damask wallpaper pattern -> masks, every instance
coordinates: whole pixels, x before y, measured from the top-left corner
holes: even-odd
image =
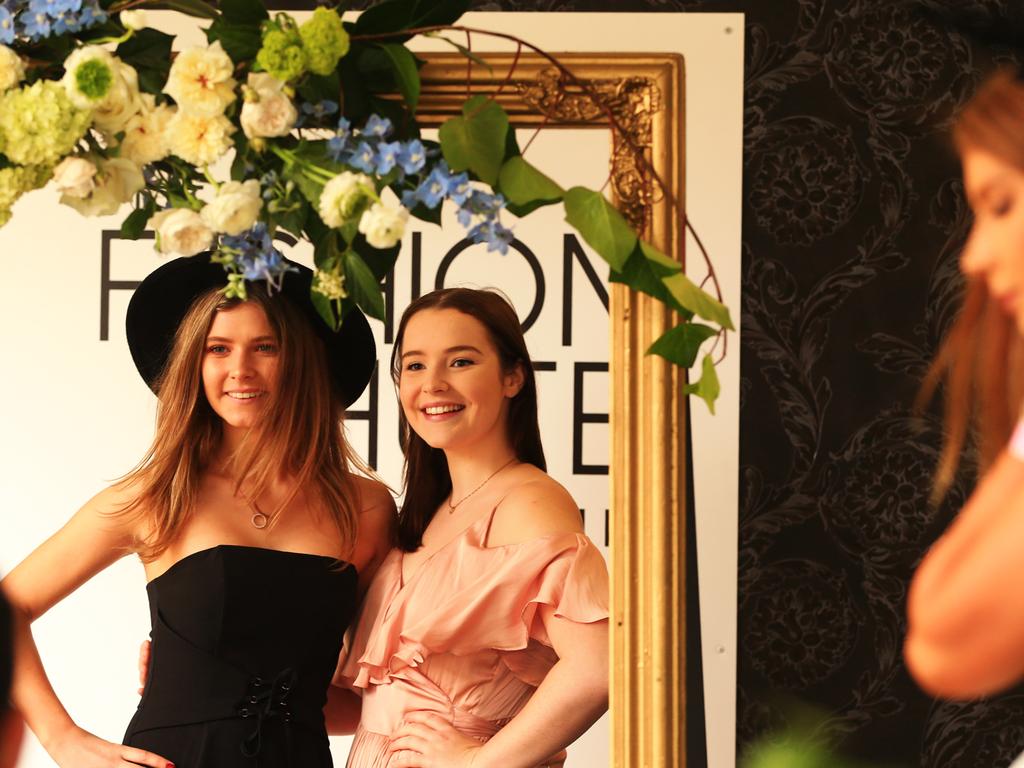
[[[961,286],[955,263],[970,221],[948,136],[950,120],[994,63],[1015,56],[1011,48],[981,44],[965,27],[998,28],[1016,12],[1017,0],[783,0],[741,2],[666,0],[505,0],[476,4],[481,11],[744,11],[747,19],[746,38],[741,423],[738,749],[777,725],[783,725],[794,700],[817,707],[843,752],[875,765],[975,768],[1006,766],[1024,747],[1024,694],[1016,692],[973,704],[936,703],[919,691],[907,675],[901,658],[907,584],[917,562],[963,501],[970,476],[935,510],[927,502],[942,426],[935,417],[915,418],[911,409],[923,373],[957,308]]]

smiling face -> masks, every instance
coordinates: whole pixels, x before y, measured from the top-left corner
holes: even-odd
[[[399,395],[404,414],[411,428],[430,446],[441,450],[466,449],[490,440],[508,441],[506,424],[509,400],[519,392],[523,379],[520,366],[507,372],[485,326],[473,317],[453,309],[426,309],[415,314],[407,321],[401,343]]]
[[[1013,320],[1018,330],[1024,334],[1024,172],[983,149],[968,147],[962,153],[965,189],[975,220],[961,257],[961,268],[966,275],[983,280],[991,296]]]
[[[213,410],[222,420],[226,428],[248,429],[253,426],[269,398],[276,383],[279,358],[279,344],[277,336],[264,311],[259,305],[251,302],[245,302],[216,313],[207,335],[202,362],[202,378],[204,393]]]

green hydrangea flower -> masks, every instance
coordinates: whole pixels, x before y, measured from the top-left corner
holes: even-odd
[[[350,45],[349,36],[343,26],[341,19],[336,12],[324,7],[318,7],[311,18],[302,25],[299,30],[304,48],[308,58],[308,67],[311,72],[320,75],[327,75],[334,71],[340,58],[347,54]]]
[[[0,170],[0,228],[11,219],[11,206],[26,192],[43,187],[48,181],[52,175],[52,168],[48,166],[28,165],[30,166],[10,166]]]
[[[73,106],[62,84],[54,81],[40,80],[29,86],[11,90],[0,96],[0,152],[14,163],[21,165],[52,165],[72,150],[85,133],[91,123],[91,112]]]
[[[307,54],[302,45],[302,39],[296,29],[285,30],[277,26],[269,26],[264,34],[261,48],[256,57],[257,64],[264,70],[279,80],[286,82],[297,80],[308,70]]]

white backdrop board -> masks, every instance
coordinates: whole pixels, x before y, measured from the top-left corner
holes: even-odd
[[[134,371],[124,340],[123,320],[132,285],[162,262],[149,241],[125,242],[116,236],[121,216],[88,220],[58,203],[49,189],[31,194],[16,205],[14,218],[0,233],[0,265],[7,289],[0,311],[6,353],[0,395],[5,405],[0,445],[0,572],[5,572],[62,524],[83,501],[136,463],[150,440],[156,401]],[[401,458],[397,443],[397,407],[388,369],[394,325],[408,300],[441,285],[498,286],[510,297],[527,326],[527,340],[538,368],[542,430],[551,474],[570,489],[584,513],[587,533],[607,553],[608,355],[606,266],[569,230],[557,208],[543,210],[516,224],[517,245],[506,257],[486,253],[484,246],[460,247],[461,228],[451,219],[442,231],[415,221],[407,233],[396,270],[388,282],[389,323],[372,323],[378,344],[379,371],[369,391],[353,406],[349,429],[353,444],[395,488],[400,488]],[[466,23],[517,34],[552,51],[677,51],[686,58],[687,158],[687,209],[716,263],[726,300],[739,319],[743,16],[719,14],[545,14],[539,26],[536,14],[470,14]],[[709,758],[714,767],[734,765],[736,550],[739,343],[733,338],[729,357],[719,369],[723,393],[714,418],[698,400],[693,402],[697,519]],[[136,705],[135,656],[149,624],[139,561],[126,557],[37,621],[34,630],[46,667],[62,700],[82,726],[113,740],[120,737]],[[561,183],[602,187],[608,171],[609,136],[599,130],[543,132],[530,148],[529,159]],[[608,734],[605,718],[570,750],[569,767],[607,764]],[[191,21],[161,13],[157,25],[183,34],[182,45],[203,40]],[[18,768],[53,765],[33,738],[28,739]],[[688,246],[688,270],[700,279],[703,267],[691,242]],[[348,739],[331,740],[336,764],[343,765]],[[311,249],[301,245],[285,253],[309,264]],[[480,42],[474,48],[502,50],[502,45]]]

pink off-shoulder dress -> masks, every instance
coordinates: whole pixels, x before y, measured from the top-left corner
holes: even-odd
[[[385,768],[390,765],[389,739],[410,711],[430,711],[444,716],[461,732],[484,741],[489,738],[520,711],[557,659],[537,610],[540,605],[552,606],[557,616],[585,624],[608,618],[608,578],[605,560],[585,534],[561,533],[507,546],[486,546],[493,510],[431,555],[403,583],[401,550],[394,549],[381,565],[368,592],[339,679],[362,693],[362,714],[349,757],[348,768]]]

